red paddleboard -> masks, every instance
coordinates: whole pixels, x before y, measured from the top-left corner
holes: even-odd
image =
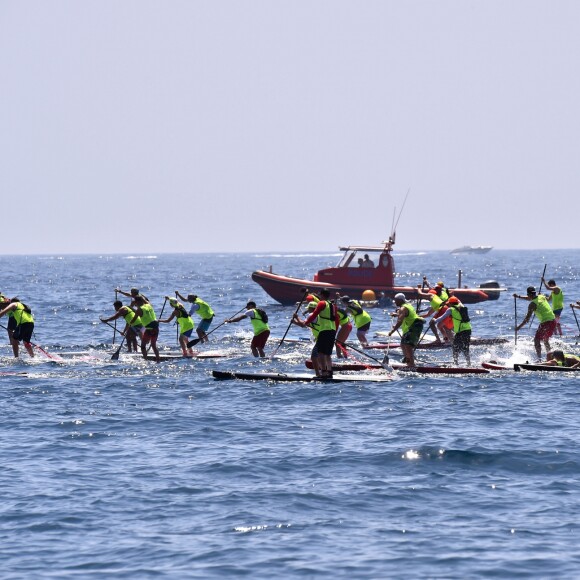
[[[421,365],[414,367],[409,367],[403,364],[393,363],[393,369],[404,372],[415,372],[425,374],[487,374],[490,372],[484,368],[476,367],[455,367],[433,366],[427,366]]]
[[[359,371],[370,369],[383,369],[384,367],[380,364],[368,364],[357,362],[349,362],[345,363],[332,363],[332,370],[349,371]],[[311,360],[307,359],[305,362],[306,367],[310,369],[314,368]]]
[[[494,370],[513,370],[513,366],[508,366],[502,365],[494,361],[491,361],[487,362],[483,362],[481,366],[485,369]]]
[[[425,374],[487,374],[489,371],[483,368],[475,367],[456,367],[430,366],[420,365],[412,368],[400,363],[393,363],[391,366],[394,370],[406,372],[415,372]],[[350,362],[352,363],[333,363],[332,370],[351,371],[374,369],[379,369],[384,368],[381,364],[368,364],[358,363]],[[305,363],[307,368],[313,369],[312,360],[306,360]]]
[[[509,342],[508,339],[502,338],[472,338],[470,342],[470,346],[478,346],[502,344]],[[435,349],[450,348],[452,343],[439,343],[432,342],[428,343],[420,343],[415,349]],[[371,343],[365,348],[374,349],[389,349],[400,348],[400,343]]]

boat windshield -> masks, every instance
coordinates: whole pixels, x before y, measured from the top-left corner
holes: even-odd
[[[384,248],[365,248],[349,247],[347,248],[339,248],[345,252],[341,259],[337,265],[338,268],[375,268],[379,263],[380,255]]]

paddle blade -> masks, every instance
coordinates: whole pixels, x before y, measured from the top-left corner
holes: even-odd
[[[111,360],[118,360],[119,358],[120,352],[120,348],[111,356]]]
[[[197,338],[189,341],[188,340],[187,347],[190,348],[196,345],[200,342],[201,338]]]

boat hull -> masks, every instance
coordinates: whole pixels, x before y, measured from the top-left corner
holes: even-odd
[[[358,284],[350,283],[332,283],[309,280],[280,275],[260,270],[252,273],[252,280],[261,286],[267,294],[282,305],[292,305],[303,298],[305,290],[311,292],[326,289],[333,293],[337,292],[342,295],[347,295],[351,298],[360,300],[365,290],[373,290],[377,295],[382,292],[388,298],[393,299],[395,294],[402,292],[410,300],[418,299],[416,287],[371,285],[370,282]],[[463,304],[471,304],[499,298],[499,293],[495,292],[486,293],[482,289],[472,288],[458,288],[451,291]]]

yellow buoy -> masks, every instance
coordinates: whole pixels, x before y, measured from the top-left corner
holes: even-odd
[[[374,291],[369,289],[362,292],[362,299],[365,301],[372,301],[376,300],[376,296]]]

